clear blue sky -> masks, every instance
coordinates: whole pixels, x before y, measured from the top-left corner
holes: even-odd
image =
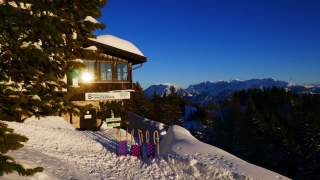
[[[110,0],[102,10],[102,16],[99,20],[108,27],[96,34],[112,34],[131,41],[139,47],[149,60],[142,68],[134,72],[134,80],[139,82],[145,87],[151,84],[171,82],[184,87],[190,84],[208,80],[214,81],[219,80],[262,78],[272,78],[300,83],[307,83],[320,82],[320,0]]]

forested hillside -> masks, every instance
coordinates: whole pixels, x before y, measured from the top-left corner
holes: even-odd
[[[213,110],[208,107],[203,107],[202,111],[206,112],[202,121],[204,125],[201,132],[194,132],[202,140],[210,144],[215,145],[253,163],[296,179],[319,179],[320,159],[320,96],[308,94],[299,95],[288,92],[282,89],[273,88],[268,90],[254,89],[246,91],[241,91],[234,94],[232,100],[216,106]]]

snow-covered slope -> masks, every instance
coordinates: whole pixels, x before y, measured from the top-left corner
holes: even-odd
[[[241,179],[250,178],[262,180],[281,179],[289,179],[285,177],[276,173],[260,167],[249,163],[231,154],[213,146],[203,143],[198,140],[194,137],[185,129],[179,126],[172,126],[168,129],[167,134],[161,142],[160,147],[161,153],[165,154],[188,155],[194,158],[191,164],[198,164],[205,163],[214,164],[219,168],[228,170],[228,173],[233,174],[236,179]],[[215,176],[210,178],[215,179]],[[209,167],[207,170],[210,171]]]
[[[314,94],[320,94],[320,84],[309,84],[305,85],[291,85],[287,88],[291,91],[295,93],[301,94],[305,93]]]
[[[265,178],[274,179],[287,178],[256,166],[247,163],[223,151],[211,146],[201,143],[194,138],[183,128],[176,126],[170,128],[168,132],[161,141],[161,156],[157,158],[143,161],[131,156],[124,156],[120,157],[115,154],[116,145],[115,130],[103,128],[99,132],[83,131],[78,131],[59,117],[46,117],[39,120],[32,118],[23,123],[9,122],[5,122],[18,133],[26,135],[29,139],[24,148],[8,153],[20,162],[30,167],[41,166],[45,168],[45,172],[37,174],[32,179],[47,180],[64,179],[76,179],[83,180],[98,179],[180,179],[250,179],[254,178],[261,179]],[[3,176],[2,178],[11,180],[31,179],[27,177],[20,177],[15,174]]]
[[[174,87],[178,94],[184,96],[188,95],[188,93],[183,89],[175,85],[169,83],[165,83],[163,84],[153,85],[149,87],[144,91],[146,96],[147,97],[151,97],[155,94],[162,96],[171,94],[171,90],[169,89],[172,87]]]

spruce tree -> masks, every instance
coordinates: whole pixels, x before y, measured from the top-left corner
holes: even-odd
[[[105,26],[92,20],[92,19],[100,16],[100,8],[105,4],[105,0],[92,0],[88,1],[78,0],[0,0],[0,111],[1,119],[21,121],[33,115],[37,117],[58,112],[70,105],[63,99],[66,88],[66,84],[64,80],[67,71],[73,67],[81,66],[76,59],[90,53],[82,48],[88,39],[94,37],[93,32],[98,28],[102,28]],[[1,143],[0,160],[0,175],[14,171],[18,171],[19,175],[30,175],[34,171],[26,171],[19,165],[15,164],[13,159],[4,154],[9,150],[17,149],[21,147],[21,142],[26,141],[26,139],[15,134],[2,123],[0,127],[0,139]]]
[[[139,82],[137,82],[134,87],[135,92],[131,93],[131,98],[128,102],[128,110],[137,114],[141,116],[150,118],[151,115],[152,103],[146,99],[144,92]]]

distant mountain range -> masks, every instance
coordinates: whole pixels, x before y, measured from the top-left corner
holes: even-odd
[[[309,93],[320,94],[320,84],[302,85],[290,85],[288,82],[275,80],[270,78],[265,79],[253,79],[242,81],[238,80],[226,81],[220,81],[214,82],[208,81],[202,82],[198,84],[190,85],[187,89],[180,88],[172,84],[165,84],[153,85],[149,87],[145,90],[145,95],[148,97],[152,97],[153,93],[162,96],[166,94],[170,94],[170,87],[174,87],[179,94],[195,102],[204,103],[212,101],[221,101],[231,96],[236,91],[258,88],[270,88],[274,87],[283,88],[287,89],[295,93]]]
[[[177,93],[183,96],[187,96],[188,94],[185,90],[173,84],[167,83],[164,84],[152,85],[146,89],[145,88],[144,92],[147,97],[151,97],[155,94],[161,96],[161,97],[165,95],[169,95],[171,92],[171,87],[174,87]]]

